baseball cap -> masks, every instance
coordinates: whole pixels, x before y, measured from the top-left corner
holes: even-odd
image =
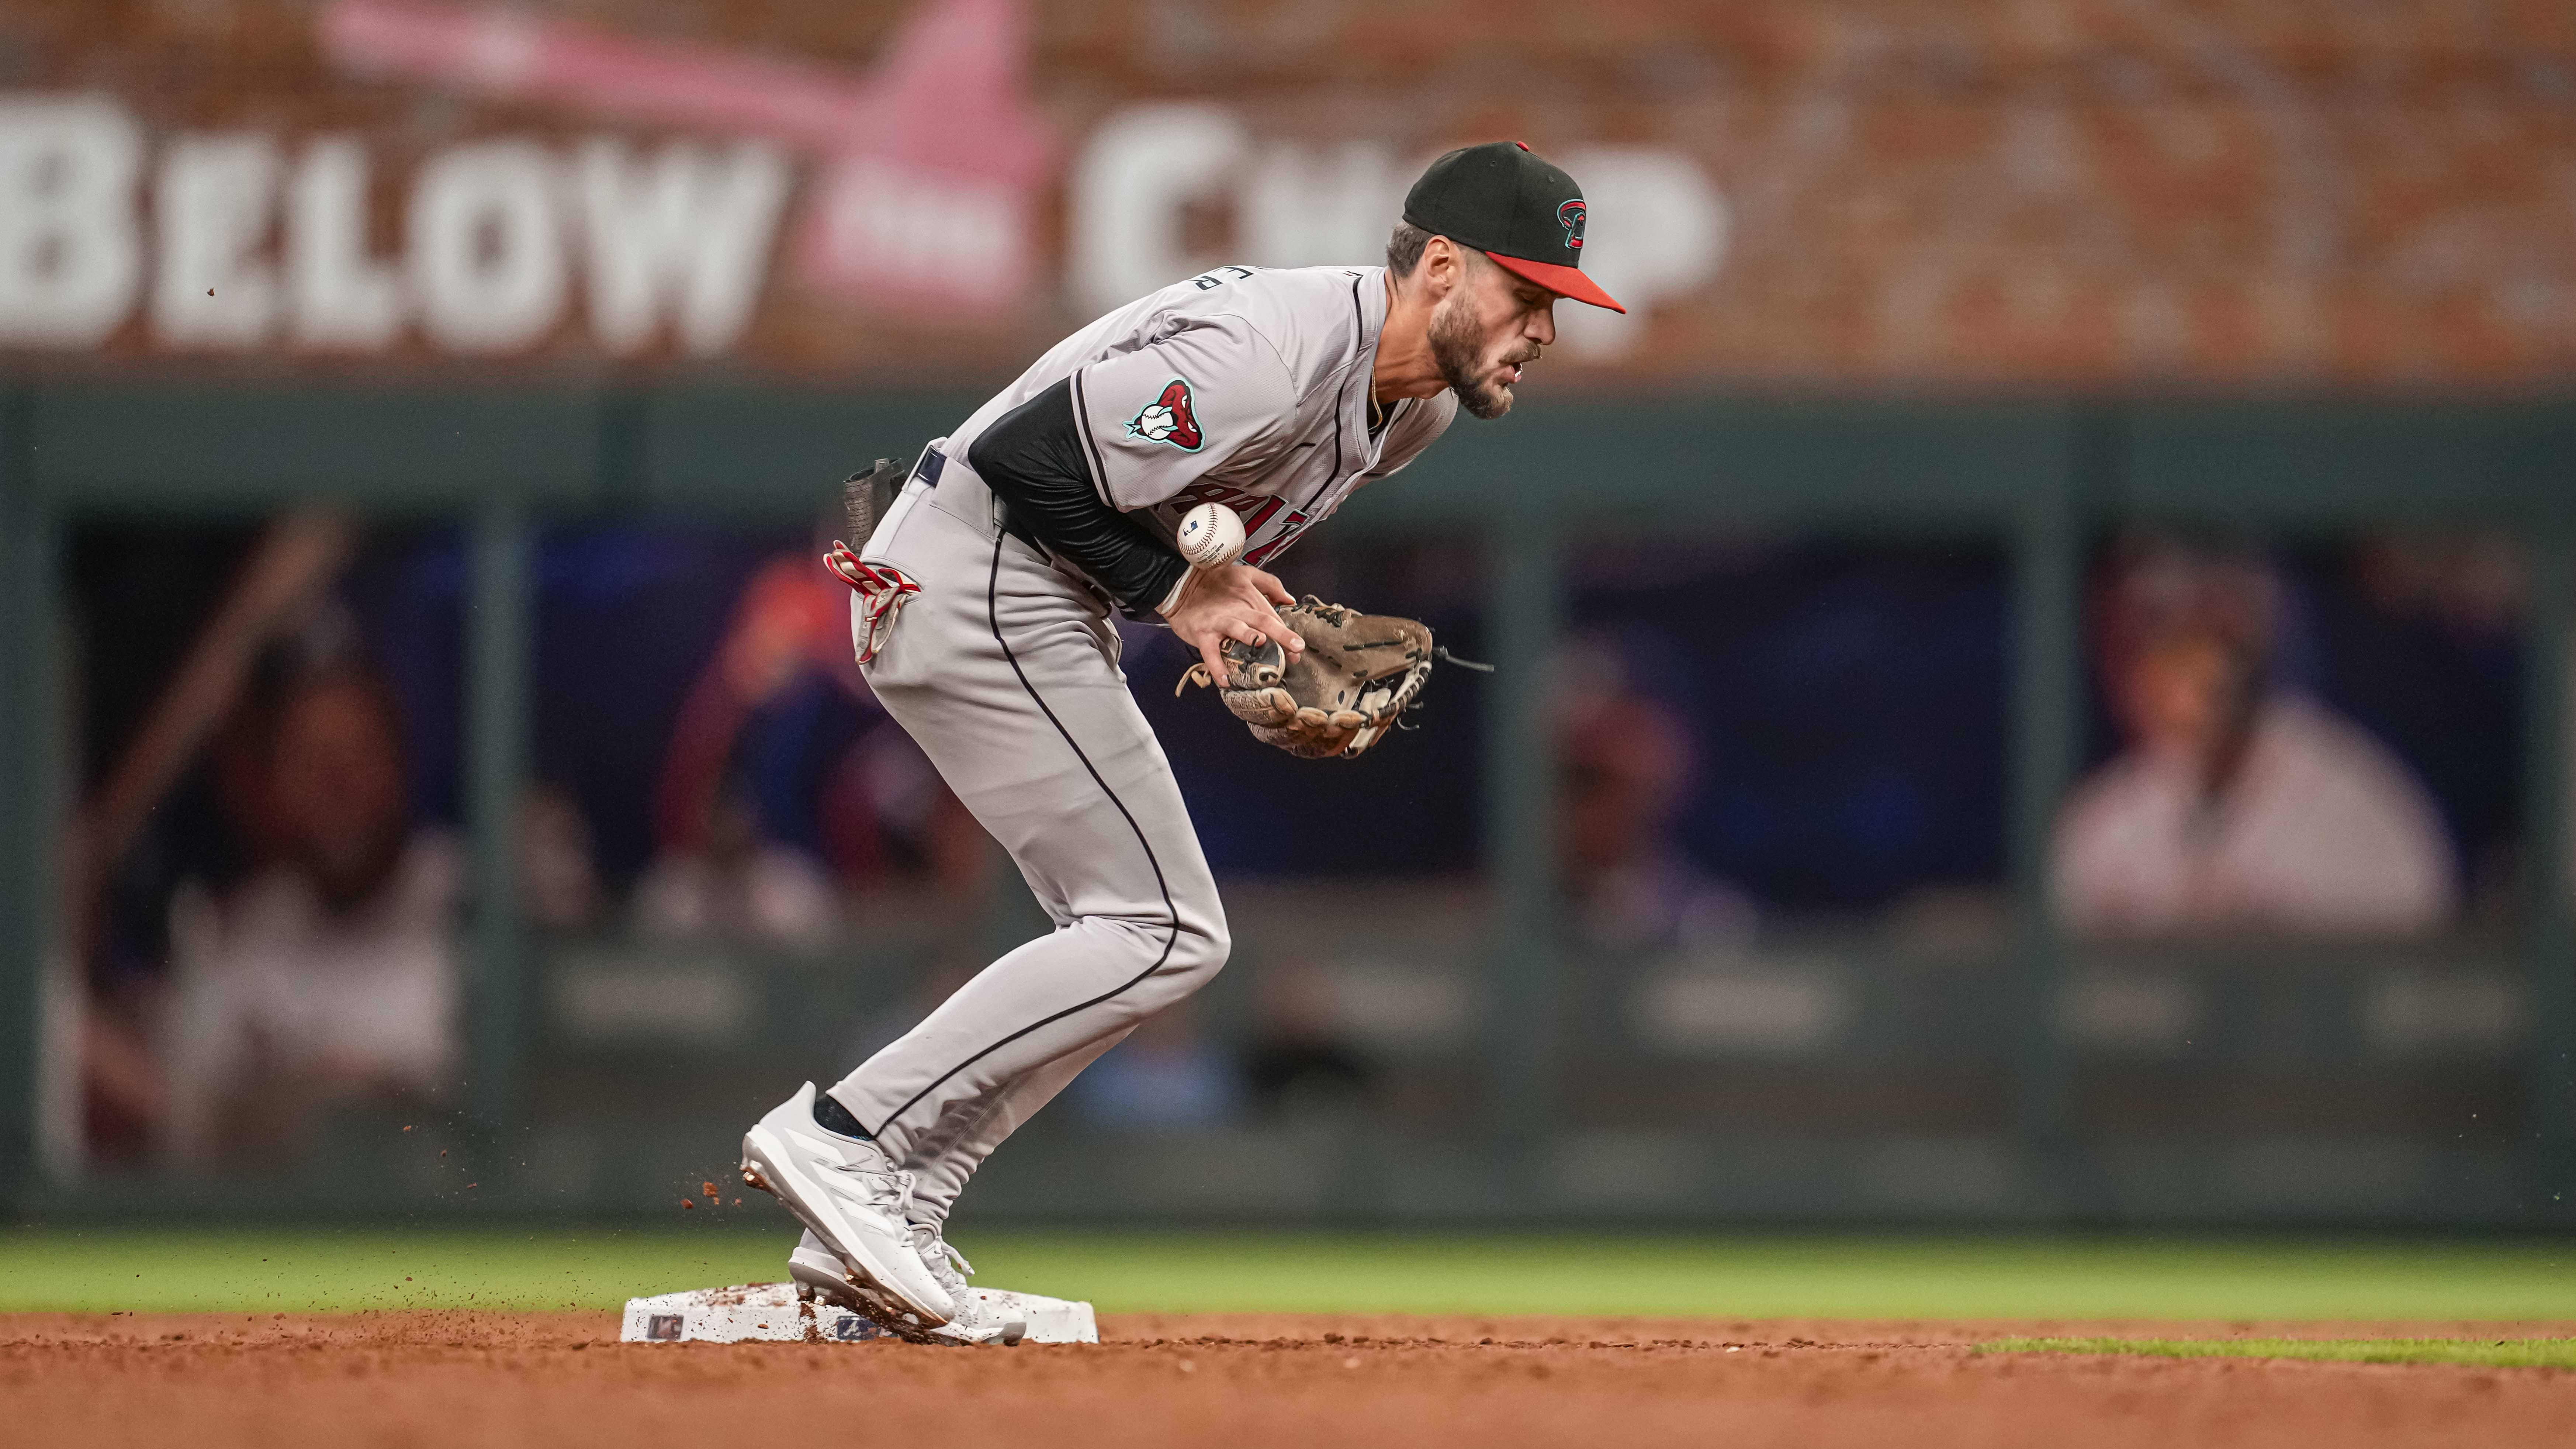
[[[1517,142],[1492,142],[1450,151],[1434,161],[1407,194],[1403,214],[1406,223],[1476,249],[1518,276],[1565,297],[1624,313],[1625,308],[1580,271],[1587,208],[1580,190],[1566,173]]]

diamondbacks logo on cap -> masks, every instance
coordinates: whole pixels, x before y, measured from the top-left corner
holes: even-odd
[[[1167,384],[1155,401],[1145,406],[1126,426],[1127,435],[1170,444],[1185,451],[1197,452],[1204,440],[1194,413],[1190,384],[1176,377]]]
[[[1586,203],[1580,198],[1566,201],[1557,209],[1557,219],[1566,232],[1564,244],[1568,249],[1580,251],[1584,244],[1584,233],[1586,218]]]

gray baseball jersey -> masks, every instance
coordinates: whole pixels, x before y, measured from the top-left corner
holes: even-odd
[[[1223,268],[1158,292],[1075,333],[922,457],[912,479],[861,550],[869,562],[893,565],[920,588],[865,671],[879,701],[917,741],[962,802],[1007,850],[1058,928],[996,960],[917,1026],[829,1090],[896,1161],[915,1174],[914,1220],[938,1224],[985,1155],[1137,1022],[1192,993],[1223,964],[1230,946],[1222,907],[1168,763],[1118,669],[1121,640],[1103,597],[1071,569],[1001,528],[1001,509],[968,460],[969,446],[996,418],[1067,380],[1093,486],[1113,506],[1159,513],[1168,527],[1197,502],[1220,501],[1244,513],[1251,562],[1268,561],[1365,483],[1398,470],[1442,432],[1455,414],[1452,395],[1396,403],[1374,437],[1368,429],[1369,392],[1387,302],[1382,268]]]
[[[1266,565],[1358,488],[1403,468],[1443,433],[1456,414],[1454,394],[1398,401],[1375,436],[1368,429],[1370,377],[1387,306],[1383,267],[1271,269],[1227,265],[1164,289],[1097,320],[1064,340],[968,419],[943,449],[959,459],[991,421],[1069,377],[1093,483],[1104,500],[1123,510],[1152,510],[1168,535],[1188,509],[1202,502],[1226,503],[1244,516],[1247,563]]]

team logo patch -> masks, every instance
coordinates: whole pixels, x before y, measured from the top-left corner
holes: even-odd
[[[1126,426],[1128,436],[1168,443],[1185,451],[1198,452],[1204,439],[1195,416],[1190,386],[1184,379],[1174,378],[1165,387],[1155,401],[1145,406]]]
[[[1579,251],[1584,245],[1584,233],[1586,221],[1586,204],[1581,198],[1565,201],[1557,210],[1557,218],[1566,232],[1565,246],[1569,249]]]

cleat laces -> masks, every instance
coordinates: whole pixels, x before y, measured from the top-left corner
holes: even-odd
[[[945,1241],[938,1226],[916,1222],[909,1225],[913,1245],[918,1255],[942,1288],[949,1293],[958,1313],[951,1326],[972,1331],[986,1326],[986,1315],[981,1301],[964,1280],[976,1272],[963,1254]]]
[[[942,1287],[951,1286],[952,1280],[955,1288],[963,1290],[963,1276],[972,1276],[976,1271],[960,1251],[946,1243],[937,1226],[912,1221],[909,1228],[915,1250],[934,1275],[942,1280]]]
[[[912,1172],[871,1167],[862,1161],[831,1164],[844,1176],[856,1180],[859,1186],[857,1196],[865,1206],[900,1222],[908,1218],[916,1178]]]

